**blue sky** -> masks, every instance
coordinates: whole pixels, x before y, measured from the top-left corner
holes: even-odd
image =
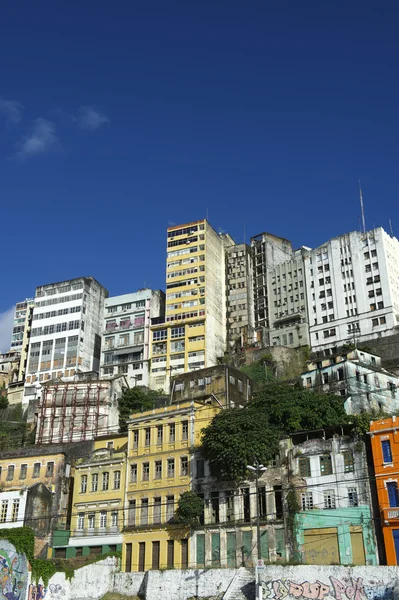
[[[93,275],[114,295],[144,287],[164,287],[166,229],[169,223],[180,223],[205,217],[207,209],[212,226],[228,231],[240,242],[244,238],[244,221],[248,237],[266,230],[291,239],[295,245],[316,246],[334,235],[359,228],[358,178],[362,180],[367,226],[393,224],[394,231],[399,232],[398,183],[399,38],[397,34],[398,2],[329,2],[205,0],[199,2],[151,0],[140,2],[130,0],[69,2],[3,0],[0,9],[0,173],[2,260],[0,313],[6,313],[17,301],[33,294],[36,285],[83,275]]]

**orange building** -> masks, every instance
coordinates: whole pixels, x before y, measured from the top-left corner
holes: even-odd
[[[386,554],[387,565],[399,565],[399,492],[398,488],[399,480],[399,418],[392,416],[392,417],[370,423],[371,442],[375,472],[377,493],[381,518],[381,524]]]

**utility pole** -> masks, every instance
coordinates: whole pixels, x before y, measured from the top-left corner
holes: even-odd
[[[262,600],[262,588],[259,575],[259,568],[262,563],[261,541],[260,520],[259,488],[259,475],[261,475],[268,469],[264,465],[255,460],[254,465],[247,465],[247,469],[253,473],[255,473],[256,491],[256,517],[257,539],[257,556],[256,579],[256,600]]]

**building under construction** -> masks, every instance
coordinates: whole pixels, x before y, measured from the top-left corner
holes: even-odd
[[[37,422],[35,444],[45,444],[68,443],[92,440],[99,436],[118,432],[119,426],[118,400],[120,396],[124,380],[122,376],[106,379],[98,379],[97,373],[86,373],[73,381],[65,381],[61,379],[44,383],[42,387],[41,396],[36,403],[36,412]]]

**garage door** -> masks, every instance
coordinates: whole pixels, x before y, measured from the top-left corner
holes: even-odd
[[[305,562],[308,564],[326,565],[331,564],[340,564],[340,558],[338,544],[338,537],[337,528],[324,528],[322,529],[308,529],[304,531],[304,544]]]

